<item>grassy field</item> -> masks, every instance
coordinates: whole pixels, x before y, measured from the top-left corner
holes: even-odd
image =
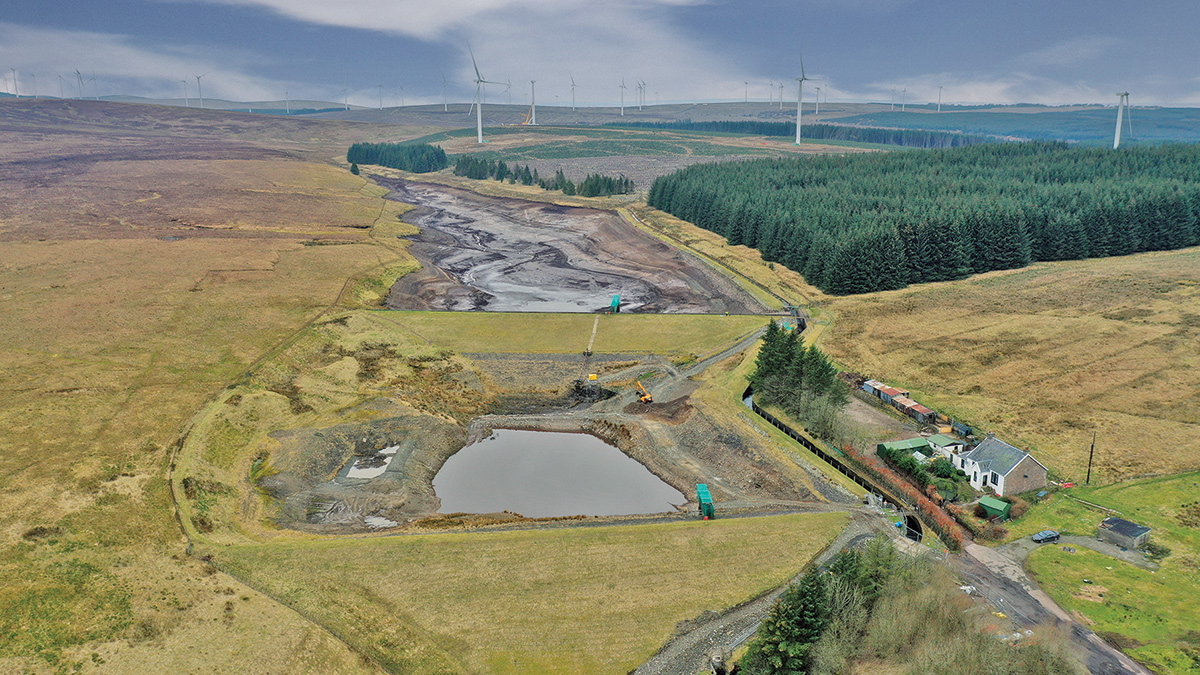
[[[395,672],[586,673],[627,672],[649,657],[670,636],[677,622],[741,602],[776,586],[794,574],[845,526],[844,513],[646,525],[466,534],[442,534],[331,541],[237,546],[216,551],[221,565],[330,628]]]
[[[920,402],[1033,451],[1051,470],[1069,480],[1083,480],[1093,431],[1098,435],[1093,482],[1111,482],[1139,474],[1182,471],[1200,467],[1200,399],[1195,395],[1200,361],[1200,248],[1100,260],[1039,264],[1020,270],[991,273],[955,282],[929,284],[898,291],[828,300],[822,305],[836,317],[821,346],[838,361],[866,375],[909,388]]]
[[[379,246],[369,237],[373,224],[396,217],[396,206],[381,199],[383,191],[334,167],[292,161],[104,161],[46,184],[14,187],[27,209],[0,227],[0,295],[6,319],[0,326],[0,448],[0,574],[14,581],[0,589],[0,670],[40,672],[79,667],[131,672],[166,669],[207,651],[211,670],[240,670],[250,650],[287,668],[355,672],[374,671],[329,634],[231,578],[185,556],[166,481],[171,446],[193,412],[264,353],[337,301],[349,277],[366,277],[403,259],[403,252]]]
[[[1080,548],[1072,555],[1055,546],[1042,546],[1026,562],[1046,591],[1065,608],[1082,613],[1096,631],[1124,636],[1120,641],[1131,655],[1165,673],[1180,674],[1200,673],[1200,638],[1195,617],[1200,615],[1200,483],[1200,472],[1145,479],[1098,487],[1071,489],[1072,496],[1121,512],[1121,516],[1152,528],[1151,541],[1171,549],[1158,570],[1153,572]],[[1099,522],[1110,513],[1085,505],[1058,493],[1046,503],[1034,507],[1021,520],[1010,526],[1010,539],[1022,538],[1047,527],[1066,533],[1093,537]],[[1092,579],[1093,584],[1083,583],[1082,578]]]
[[[408,330],[435,345],[461,353],[487,352],[494,353],[582,353],[587,346],[596,314],[536,314],[464,312],[414,312],[378,311],[370,314],[380,321],[390,323]],[[720,350],[763,325],[763,317],[742,315],[617,314],[600,316],[593,351],[597,353],[659,353],[680,356],[696,355],[701,356]]]

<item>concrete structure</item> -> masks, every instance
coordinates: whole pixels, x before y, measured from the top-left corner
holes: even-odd
[[[992,489],[997,495],[1016,494],[1044,487],[1047,481],[1047,468],[1026,452],[990,436],[969,452],[961,453],[952,460],[958,468],[966,473],[970,483],[977,490]]]
[[[1097,533],[1098,538],[1118,546],[1128,549],[1137,549],[1148,542],[1151,529],[1147,527],[1116,517],[1108,517],[1098,526]]]
[[[953,461],[956,456],[964,451],[966,447],[965,442],[943,434],[937,434],[932,436],[928,437],[927,441],[934,452],[946,459]]]
[[[988,513],[989,518],[998,517],[1003,520],[1008,520],[1010,517],[1011,504],[1002,500],[988,496],[982,496],[979,501],[979,505]]]

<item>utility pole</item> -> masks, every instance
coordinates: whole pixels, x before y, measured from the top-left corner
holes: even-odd
[[[1085,484],[1090,485],[1090,476],[1091,476],[1094,453],[1096,437],[1096,432],[1094,431],[1093,435],[1093,439],[1090,450],[1089,454],[1089,458],[1086,481]]]

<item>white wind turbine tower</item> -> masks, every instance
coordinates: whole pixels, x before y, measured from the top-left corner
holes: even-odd
[[[1117,93],[1118,99],[1118,113],[1115,131],[1113,149],[1115,150],[1119,148],[1121,137],[1123,117],[1128,106],[1129,96],[1129,92],[1125,92]],[[1132,137],[1132,123],[1130,118],[1130,134]]]
[[[187,79],[180,80],[183,84],[183,88],[185,100],[185,107],[190,108],[190,101],[187,86]]]
[[[398,90],[397,94],[399,98],[400,105],[401,109],[405,104],[404,89],[403,85],[398,85]]]
[[[202,94],[201,78],[209,73],[204,74],[195,76],[197,82],[198,94],[201,109],[204,109],[204,102]]]
[[[511,77],[507,81],[505,90],[506,96],[506,105],[511,105]]]
[[[89,81],[93,83],[94,96],[94,100],[99,101],[98,88],[98,84],[96,76],[93,70],[93,74]]]
[[[285,90],[285,114],[290,116],[290,95],[289,91]]]
[[[60,99],[65,99],[65,93],[64,80],[62,76],[58,74],[58,78],[60,83]]]
[[[473,51],[469,49],[473,67],[476,74],[475,82],[477,87],[474,104],[477,117],[477,140],[479,144],[484,143],[482,132],[482,101],[484,85],[489,83],[498,85],[504,83],[492,82],[486,81],[481,74],[473,55]]]
[[[623,78],[622,79],[620,87],[621,90],[620,95],[621,93],[620,115],[624,117],[624,105],[623,100],[624,92],[626,88]]]
[[[382,91],[382,83],[377,85],[378,95],[378,99],[379,101],[378,106],[379,110],[383,110]]]
[[[939,84],[938,89],[938,105],[937,110],[940,114],[941,110],[942,94],[943,86]]]
[[[748,103],[748,81],[744,81],[744,103]]]
[[[344,100],[344,110],[348,110],[348,88],[344,87],[342,91]]]
[[[769,106],[774,103],[774,98],[773,94],[774,88],[774,81],[769,79]]]
[[[575,112],[576,108],[575,97],[575,93],[576,85],[573,79],[573,76],[571,76],[571,84],[572,106],[572,112]]]
[[[80,72],[76,68],[75,72],[77,76],[79,96],[78,98],[82,101],[84,97],[83,94],[83,79]]]
[[[448,112],[447,86],[447,80],[443,72],[442,74],[443,86],[443,94],[444,112]]]
[[[535,87],[536,81],[531,79],[531,110],[530,125],[537,125],[536,118],[536,94]]]
[[[891,91],[891,106],[890,111],[894,111],[894,104],[896,96],[896,89],[893,88]]]
[[[906,104],[906,95],[907,89],[905,88],[903,89],[902,90],[902,112],[905,112]]]
[[[783,103],[784,89],[785,85],[783,81],[781,81],[777,84],[779,84],[780,95],[779,104],[779,109],[783,111]]]
[[[822,88],[818,86],[816,89],[816,100],[815,115],[819,115],[819,107],[821,100],[821,96]]]
[[[644,81],[639,81],[639,104],[638,106],[640,112],[645,102],[646,83]]]
[[[807,81],[804,70],[802,56],[800,55],[801,76],[796,79],[798,86],[797,116],[796,131],[796,139],[795,143],[799,146],[801,139],[802,115],[802,86],[804,81]]]
[[[11,69],[13,76],[13,85],[14,95],[19,98],[19,91],[17,81],[17,74],[15,69]]]

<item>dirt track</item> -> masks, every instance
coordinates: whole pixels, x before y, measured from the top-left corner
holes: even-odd
[[[422,229],[409,250],[424,264],[420,272],[404,276],[392,289],[387,302],[388,308],[471,311],[594,312],[608,308],[613,295],[620,294],[622,311],[664,313],[758,313],[763,309],[749,294],[683,253],[635,229],[610,212],[509,199],[491,198],[447,187],[376,177],[376,181],[393,191],[393,198],[419,206],[405,218]]]

